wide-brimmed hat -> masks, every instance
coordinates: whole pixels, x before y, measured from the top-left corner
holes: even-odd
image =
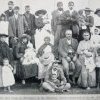
[[[88,11],[92,12],[94,11],[89,8],[85,8],[84,11]]]
[[[35,12],[36,17],[37,16],[39,16],[39,14],[45,15],[47,12],[46,10],[42,9]]]
[[[29,36],[30,35],[24,34],[19,38],[22,40],[25,38],[27,38],[28,41],[32,40],[31,39],[31,37]]]
[[[97,14],[100,10],[100,8],[98,8],[97,10],[96,8],[95,14]]]
[[[3,33],[0,33],[0,37],[4,36],[7,37],[8,37],[8,35]]]

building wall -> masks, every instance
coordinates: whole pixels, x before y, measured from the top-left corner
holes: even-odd
[[[71,0],[11,0],[14,1],[14,4],[19,6],[21,8],[20,13],[24,13],[24,6],[26,5],[30,5],[31,7],[31,11],[33,14],[36,10],[41,9],[46,9],[50,14],[55,8],[56,10],[56,4],[58,1],[62,1],[64,4],[64,8],[67,9],[67,3]],[[100,3],[100,0],[72,0],[70,1],[74,1],[76,6],[75,5],[75,9],[78,9],[76,10],[81,9],[82,9],[86,7],[89,7],[93,9],[94,10],[99,7]],[[9,0],[0,0],[0,14],[6,10],[8,8],[7,4]]]

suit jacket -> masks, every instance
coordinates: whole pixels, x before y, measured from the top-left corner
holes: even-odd
[[[14,11],[12,9],[11,13],[9,10],[7,10],[4,12],[7,18],[7,20],[10,20],[8,19],[14,15]]]
[[[60,15],[61,15],[59,11],[57,10],[56,10],[52,12],[52,16],[51,25],[52,31],[55,33],[57,29],[57,25]],[[63,10],[62,12],[64,12]]]
[[[76,39],[72,38],[71,43],[71,45],[68,44],[70,43],[68,43],[66,38],[64,38],[59,41],[59,45],[58,49],[60,56],[64,57],[68,55],[68,50],[70,47],[71,46],[75,53],[77,51],[78,43],[78,41]]]
[[[78,15],[77,11],[74,10],[71,15],[69,10],[68,10],[64,12],[63,13],[60,17],[58,24],[62,24],[66,25],[67,23],[67,25],[78,24]]]
[[[85,21],[89,24],[86,26],[90,27],[93,27],[94,23],[94,18],[91,16],[85,16]]]
[[[62,80],[65,84],[67,82],[66,77],[65,79],[64,73],[60,65],[58,65],[57,72],[57,79],[61,82]],[[48,82],[50,82],[48,81],[52,82],[52,66],[46,73],[45,77],[45,81]]]
[[[24,15],[26,20],[28,24],[28,29],[30,30],[31,34],[35,34],[36,27],[35,20],[35,16],[30,13],[29,16],[29,17],[28,19],[26,12]]]
[[[23,33],[24,35],[24,33],[28,27],[28,25],[26,21],[24,16],[19,14],[18,17],[18,37],[22,36]],[[15,19],[16,21],[14,14],[13,16],[9,18],[9,26],[8,33],[10,37],[12,36],[13,37],[17,37],[16,34],[16,30]]]
[[[60,16],[59,20],[57,24],[58,24],[57,28],[57,32],[56,32],[58,36],[56,37],[62,38],[66,37],[65,36],[65,33],[66,29],[71,29],[73,32],[73,34],[78,34],[79,33],[78,20],[79,16],[78,18],[78,13],[75,11],[71,12],[73,13],[71,15],[69,10],[66,11],[64,11]],[[59,37],[59,36],[60,36],[61,37]]]

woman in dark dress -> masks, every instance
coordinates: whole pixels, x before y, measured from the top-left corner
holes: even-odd
[[[16,76],[22,80],[22,84],[25,84],[25,79],[32,77],[37,76],[38,69],[36,68],[38,68],[37,64],[23,65],[22,66],[21,58],[24,56],[25,52],[25,51],[27,48],[28,41],[30,41],[29,36],[27,35],[23,35],[20,39],[18,43],[15,48],[15,51],[14,51],[16,59],[18,60],[16,70]]]

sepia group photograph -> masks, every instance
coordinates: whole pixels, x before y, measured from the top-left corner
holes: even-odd
[[[98,0],[0,0],[0,100],[100,100],[100,1]]]

